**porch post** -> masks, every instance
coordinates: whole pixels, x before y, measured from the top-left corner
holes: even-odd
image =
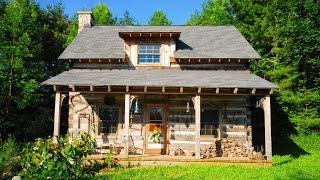
[[[125,122],[125,129],[124,127],[125,135],[125,154],[128,158],[129,152],[129,127],[130,111],[130,95],[131,94],[127,93],[125,95],[125,112],[124,116]]]
[[[272,158],[272,145],[271,128],[271,111],[270,100],[270,96],[268,95],[264,97],[263,106],[264,112],[264,116],[265,134],[265,153],[267,157],[267,160],[271,160]]]
[[[54,120],[54,127],[53,138],[55,142],[58,135],[59,137],[60,129],[60,121],[61,105],[61,92],[57,91],[56,92],[55,99],[55,103]]]
[[[200,159],[200,128],[201,112],[201,102],[200,95],[196,95],[194,98],[194,102],[195,116],[195,157],[196,159]]]

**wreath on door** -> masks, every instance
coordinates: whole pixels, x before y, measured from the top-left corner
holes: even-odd
[[[160,141],[161,133],[158,131],[154,130],[149,136],[149,140],[153,142],[154,143],[160,143]]]

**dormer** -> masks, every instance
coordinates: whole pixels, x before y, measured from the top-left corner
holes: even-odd
[[[129,60],[131,66],[138,67],[170,67],[170,58],[174,58],[174,53],[176,49],[176,44],[177,40],[180,36],[180,32],[153,32],[155,31],[145,32],[147,31],[140,32],[134,31],[136,32],[119,32],[119,36],[124,40],[124,49]]]

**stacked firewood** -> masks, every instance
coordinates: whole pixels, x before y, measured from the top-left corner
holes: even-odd
[[[247,147],[247,145],[242,143],[241,141],[238,141],[232,138],[228,138],[230,137],[221,139],[221,145],[222,157],[247,157],[253,154],[253,150],[254,151],[252,147]]]
[[[216,157],[220,155],[221,154],[219,148],[216,147],[216,145],[211,145],[208,147],[204,147],[200,149],[200,157],[201,159],[210,158]]]
[[[177,148],[177,150],[176,148],[172,155],[175,156],[185,156],[186,154],[181,148]]]
[[[206,147],[202,147],[200,153],[202,158],[224,157],[248,157],[251,159],[259,159],[263,158],[262,153],[254,151],[253,147],[249,147],[244,143],[240,141],[238,141],[232,138],[228,137],[229,138],[223,138],[220,140],[215,141],[215,143],[211,145]]]

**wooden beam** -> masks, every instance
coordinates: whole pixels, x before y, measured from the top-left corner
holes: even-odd
[[[73,90],[71,91],[75,91],[75,86],[73,85],[69,85],[69,89],[70,88]]]
[[[256,92],[256,88],[253,88],[251,92],[251,94],[255,94]]]
[[[238,90],[238,88],[234,88],[233,94],[237,94]]]
[[[198,94],[202,93],[201,92],[201,88],[199,86],[198,90]]]
[[[57,136],[59,136],[60,130],[60,122],[61,106],[61,92],[57,91],[55,97],[55,103],[54,120],[54,128],[53,135],[55,143],[57,142],[56,139],[57,141]]]
[[[125,124],[124,128],[125,136],[125,154],[128,158],[129,154],[129,129],[130,113],[130,95],[131,94],[127,93],[125,95],[125,112],[124,116]]]
[[[164,92],[166,91],[164,85],[162,88],[162,93],[166,93]]]
[[[94,87],[91,85],[90,87],[90,91],[94,91]]]
[[[180,93],[183,93],[183,87],[180,87]]]
[[[219,88],[216,88],[216,94],[219,94]]]
[[[265,95],[263,102],[264,116],[265,134],[265,153],[267,157],[267,160],[271,160],[272,158],[272,144],[271,127],[271,112],[270,97],[268,94],[266,97]]]
[[[193,99],[194,103],[195,115],[195,157],[196,159],[200,159],[200,134],[201,118],[201,104],[200,95],[196,95]]]
[[[270,95],[273,94],[273,89],[270,89],[269,93]]]

